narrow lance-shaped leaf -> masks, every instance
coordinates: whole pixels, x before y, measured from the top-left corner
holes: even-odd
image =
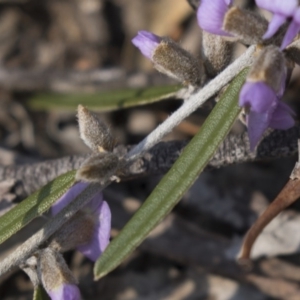
[[[144,105],[166,99],[176,95],[176,94],[182,87],[179,85],[173,85],[171,86],[158,86],[146,88],[140,88],[119,90],[89,94],[38,94],[31,99],[28,103],[31,109],[39,110],[43,109],[54,110],[60,109],[71,110],[76,109],[79,104],[82,104],[89,107],[89,109],[93,109],[99,111],[104,111],[115,110],[140,105]]]
[[[60,197],[74,184],[75,180],[75,171],[71,171],[58,177],[28,197],[19,204],[13,208],[0,218],[0,244],[2,243],[18,231],[35,218],[39,216],[48,210],[56,200]]]
[[[146,237],[150,232],[171,210],[176,205],[183,195],[194,182],[211,158],[214,153],[229,131],[241,110],[238,104],[238,95],[247,75],[248,69],[244,69],[233,81],[222,96],[220,100],[207,119],[199,132],[186,147],[179,158],[150,195],[145,202],[125,226],[118,236],[113,240],[102,255],[97,261],[95,265],[94,272],[95,278],[99,279],[118,266]]]

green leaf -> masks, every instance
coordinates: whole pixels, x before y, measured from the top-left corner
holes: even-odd
[[[97,261],[94,268],[95,279],[99,279],[118,266],[147,236],[154,227],[168,214],[194,182],[211,158],[214,153],[229,131],[241,110],[238,104],[238,94],[245,80],[248,69],[244,69],[233,81],[227,89],[203,125],[201,129],[186,147],[181,155],[144,203],[114,240],[110,244],[105,251]]]
[[[34,289],[34,291],[33,300],[51,300],[50,298],[42,286],[39,285],[38,287]]]
[[[114,110],[134,106],[147,104],[169,98],[175,95],[178,90],[183,87],[171,85],[173,86],[159,86],[144,88],[127,89],[95,93],[91,94],[56,94],[52,93],[42,94],[38,94],[29,100],[28,104],[31,109],[38,110],[76,110],[78,104],[81,104],[95,110],[102,111]]]
[[[35,218],[39,216],[48,210],[56,200],[60,197],[74,184],[75,180],[75,175],[76,171],[71,171],[58,177],[28,197],[1,217],[0,218],[0,244],[2,243],[18,231]]]

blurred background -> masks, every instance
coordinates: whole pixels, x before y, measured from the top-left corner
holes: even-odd
[[[120,144],[136,144],[181,105],[181,101],[172,99],[148,105],[103,112],[97,105],[97,99],[103,93],[117,90],[178,84],[154,70],[150,62],[132,45],[131,40],[139,30],[147,30],[159,35],[171,37],[196,56],[201,56],[201,32],[197,24],[195,13],[186,0],[0,0],[0,165],[0,169],[7,165],[32,163],[71,155],[89,153],[88,149],[79,139],[76,117],[76,104],[85,105],[92,95],[96,100],[92,107],[111,127]],[[76,252],[66,253],[65,257],[76,277],[84,299],[148,300],[161,299],[177,300],[181,299],[234,300],[300,299],[300,235],[298,229],[300,225],[299,203],[284,212],[271,224],[258,241],[254,253],[253,269],[247,273],[234,262],[244,233],[284,186],[296,161],[295,157],[287,159],[239,165],[204,172],[170,215],[157,227],[140,247],[120,267],[98,282],[93,281],[92,272],[93,264]],[[113,218],[112,238],[116,235],[151,192],[161,178],[162,174],[109,186],[104,192],[105,198],[111,206]],[[0,299],[32,299],[32,286],[25,273],[15,270],[0,280]],[[212,101],[179,125],[165,140],[187,140],[197,132],[213,105]],[[296,67],[284,99],[298,112],[298,101],[300,92],[299,71]],[[37,221],[0,247],[0,260],[22,241],[23,236],[29,236],[41,224]],[[243,7],[254,9],[254,1],[235,1]],[[232,130],[236,133],[242,133],[245,129],[238,121]],[[6,192],[6,200],[12,204],[21,201]],[[73,97],[72,105],[64,105],[68,96]],[[244,50],[244,46],[236,46],[237,55]]]

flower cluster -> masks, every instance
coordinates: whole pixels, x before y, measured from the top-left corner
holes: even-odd
[[[269,0],[256,0],[256,4],[260,7],[273,13],[273,18],[269,24],[268,29],[263,38],[267,39],[272,37],[285,22],[289,19],[291,19],[289,25],[282,42],[281,49],[283,49],[289,45],[299,32],[300,28],[300,8],[297,0],[280,1],[280,0],[275,1]]]
[[[264,132],[267,128],[282,129],[288,129],[294,125],[294,121],[292,117],[293,112],[287,105],[280,100],[284,93],[287,69],[284,55],[280,52],[279,48],[266,45],[273,43],[276,44],[276,40],[270,40],[279,30],[282,25],[290,18],[292,18],[283,38],[280,49],[282,50],[291,43],[300,29],[300,22],[298,23],[298,4],[297,0],[282,1],[256,0],[256,4],[260,7],[274,13],[273,18],[269,24],[267,30],[262,37],[267,42],[261,42],[266,46],[258,56],[249,73],[247,80],[240,93],[239,105],[245,108],[246,114],[246,120],[250,143],[250,149],[253,150],[259,141]],[[212,1],[206,0],[202,0],[197,13],[199,26],[204,30],[208,31],[213,34],[231,36],[235,36],[235,32],[226,31],[230,23],[228,15],[233,16],[236,8],[232,6],[232,1],[218,0]],[[211,16],[206,12],[213,11],[214,22],[211,21]],[[248,12],[244,12],[246,20]],[[278,63],[274,64],[274,58]],[[217,5],[218,10],[214,9]],[[260,37],[258,35],[258,43]]]
[[[256,0],[257,6],[274,14],[272,20],[268,23],[266,19],[257,13],[234,6],[232,0],[201,0],[197,13],[198,24],[203,31],[203,42],[201,46],[208,49],[203,49],[203,62],[206,73],[202,77],[207,79],[210,69],[206,66],[213,65],[220,66],[218,72],[222,71],[225,59],[225,48],[230,49],[229,44],[237,41],[247,45],[258,44],[256,59],[250,70],[247,80],[240,93],[239,104],[245,110],[251,151],[257,145],[267,128],[286,130],[294,125],[293,112],[286,104],[281,101],[289,76],[291,64],[288,60],[289,52],[286,48],[295,38],[300,30],[300,7],[297,0]],[[155,56],[165,39],[145,31],[140,31],[132,41],[141,51],[149,59],[156,65]],[[163,72],[169,75],[167,71]]]

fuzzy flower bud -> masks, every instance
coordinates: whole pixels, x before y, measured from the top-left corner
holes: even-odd
[[[203,30],[212,34],[222,36],[228,40],[234,41],[238,40],[247,45],[261,43],[263,34],[267,28],[267,21],[259,15],[247,10],[241,9],[238,7],[231,5],[233,1],[217,0],[212,1],[208,0],[202,0],[197,12],[198,24]]]
[[[108,126],[98,118],[98,116],[80,104],[78,107],[78,120],[80,136],[84,142],[92,151],[96,153],[106,151],[112,151],[115,145],[115,140]]]
[[[52,300],[80,300],[81,298],[80,291],[76,285],[76,281],[71,272],[67,266],[61,254],[51,249],[47,248],[39,251],[38,254],[39,255],[37,268],[39,276],[44,287],[46,291]]]
[[[104,182],[109,179],[116,178],[114,176],[117,171],[118,167],[120,166],[120,162],[119,158],[116,154],[109,152],[104,152],[92,156],[86,159],[76,173],[76,180],[80,180],[86,182]]]
[[[139,48],[143,55],[149,59],[154,63],[154,67],[160,72],[165,74],[187,85],[198,86],[204,82],[204,74],[203,63],[197,60],[188,52],[182,48],[176,43],[170,39],[159,37],[147,31],[139,31],[137,36],[131,41],[137,48]]]

